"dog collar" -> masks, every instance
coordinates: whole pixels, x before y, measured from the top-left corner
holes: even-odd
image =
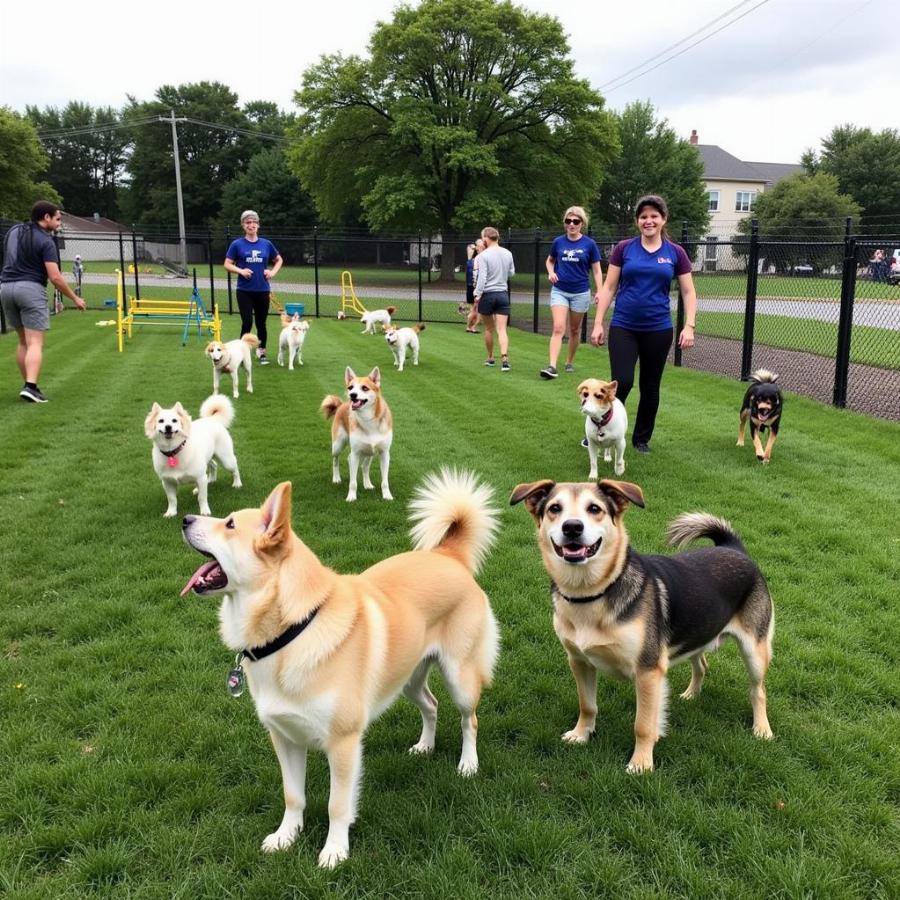
[[[167,463],[169,467],[177,467],[177,454],[185,447],[187,440],[186,438],[179,446],[171,450],[159,450],[167,459]]]
[[[591,421],[599,428],[606,426],[611,420],[613,416],[614,407],[610,406],[609,410],[604,414],[602,418],[598,420],[592,416]]]
[[[321,607],[316,607],[301,621],[291,626],[275,639],[262,646],[242,650],[239,655],[239,659],[247,659],[256,662],[269,656],[281,649],[301,634],[313,621]]]
[[[582,597],[571,597],[563,594],[555,583],[551,581],[551,594],[555,594],[570,603],[576,603],[576,604],[592,602],[601,598],[605,595],[605,592],[601,592],[593,595]]]

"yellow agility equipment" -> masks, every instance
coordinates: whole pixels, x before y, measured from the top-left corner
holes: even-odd
[[[345,315],[349,311],[361,316],[367,312],[366,308],[361,304],[354,290],[351,272],[346,270],[341,272],[341,310]]]
[[[200,336],[205,329],[213,340],[221,340],[221,322],[217,305],[213,306],[212,312],[207,311],[198,290],[194,288],[190,299],[186,301],[127,297],[127,314],[123,272],[117,270],[116,320],[118,351],[123,353],[125,333],[131,339],[134,325],[151,324],[170,324],[173,320],[184,323],[182,345],[186,344],[190,328],[196,324]]]

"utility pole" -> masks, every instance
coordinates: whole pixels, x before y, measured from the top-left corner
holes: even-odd
[[[180,167],[180,158],[176,124],[185,122],[186,118],[182,117],[176,118],[174,114],[174,110],[170,110],[170,117],[157,116],[159,121],[171,123],[175,170],[177,205],[179,224],[180,249],[182,268],[187,272],[187,260],[186,237]]]

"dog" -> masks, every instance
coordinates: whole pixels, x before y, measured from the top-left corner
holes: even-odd
[[[396,307],[392,306],[382,309],[378,309],[366,312],[361,315],[361,321],[365,327],[362,332],[364,334],[375,334],[375,325],[380,324],[383,326],[390,325],[392,316],[396,311]]]
[[[357,498],[358,469],[362,462],[363,484],[364,489],[374,489],[369,475],[372,459],[377,454],[380,458],[382,499],[393,500],[388,481],[391,445],[393,436],[391,412],[382,394],[380,370],[377,366],[366,376],[357,376],[351,368],[346,367],[345,378],[348,401],[342,401],[335,395],[326,396],[319,407],[325,418],[333,418],[332,437],[333,484],[340,484],[339,455],[349,442],[349,484],[346,502],[354,502]]]
[[[208,342],[205,352],[213,364],[213,393],[218,395],[221,374],[230,374],[232,381],[234,399],[239,398],[238,375],[241,366],[246,370],[246,389],[248,393],[253,393],[252,380],[252,349],[259,347],[259,340],[255,335],[245,334],[241,338],[224,343],[217,341]]]
[[[562,483],[544,480],[516,486],[510,500],[511,506],[523,501],[535,520],[543,562],[552,580],[553,624],[575,678],[579,701],[579,717],[574,727],[561,736],[566,743],[584,744],[596,728],[597,671],[634,680],[637,698],[635,746],[626,771],[636,773],[653,769],[653,746],[665,730],[668,666],[688,657],[693,673],[682,699],[698,697],[708,666],[706,652],[715,650],[726,635],[736,639],[750,676],[754,735],[765,740],[773,737],[767,715],[764,679],[772,657],[774,611],[766,581],[730,524],[702,511],[680,515],[669,525],[669,542],[680,547],[704,536],[716,545],[669,556],[646,556],[631,549],[622,514],[629,503],[645,506],[640,487],[626,482]]]
[[[771,461],[771,453],[778,435],[783,407],[783,396],[780,388],[776,383],[778,375],[762,368],[751,374],[751,383],[744,396],[741,407],[737,446],[743,448],[745,429],[749,419],[750,425],[751,437],[755,450],[756,458],[766,465]],[[768,427],[770,431],[765,449],[763,449],[760,436]]]
[[[297,313],[292,318],[282,313],[281,318],[283,327],[279,339],[279,347],[277,362],[279,366],[283,366],[284,352],[288,353],[288,369],[293,372],[295,358],[299,365],[303,366],[302,355],[302,350],[309,328],[309,321],[300,319]]]
[[[144,427],[146,436],[153,441],[152,457],[155,470],[161,481],[168,501],[165,517],[174,517],[177,512],[177,486],[184,482],[195,482],[201,515],[211,515],[208,500],[208,485],[216,480],[217,469],[216,458],[232,473],[232,487],[243,487],[229,429],[234,419],[234,407],[225,395],[212,395],[201,405],[199,418],[194,421],[179,402],[173,408],[163,408],[156,402],[146,417]]]
[[[602,447],[605,461],[611,461],[613,447],[615,451],[614,474],[621,476],[625,470],[624,456],[626,431],[628,422],[626,409],[620,400],[615,396],[618,385],[617,381],[606,382],[598,379],[587,379],[578,386],[577,391],[580,398],[582,412],[585,417],[585,432],[590,461],[589,479],[598,480],[598,451]]]
[[[418,366],[420,345],[418,334],[426,328],[425,324],[420,323],[412,327],[399,328],[392,325],[384,326],[385,338],[393,353],[396,367],[399,371],[403,371],[408,348],[412,353],[412,361],[414,366]]]
[[[241,658],[228,683],[232,693],[240,693],[245,675],[259,718],[268,731],[282,770],[285,810],[280,826],[263,840],[262,850],[270,852],[292,846],[303,827],[307,749],[325,750],[331,772],[328,835],[317,862],[331,869],[349,855],[349,827],[356,818],[362,768],[362,744],[366,728],[402,693],[418,707],[422,720],[421,735],[409,753],[426,755],[434,749],[438,702],[427,685],[430,666],[438,664],[463,723],[459,775],[472,776],[478,771],[476,711],[482,689],[490,683],[499,647],[499,631],[487,597],[474,578],[492,543],[500,518],[491,504],[491,491],[470,474],[445,470],[426,479],[410,505],[414,550],[383,560],[358,575],[341,575],[324,565],[291,529],[291,482],[280,483],[260,508],[238,511],[223,519],[185,516],[182,531],[187,544],[210,558],[193,574],[182,592],[205,596],[225,594],[219,613],[222,641]]]

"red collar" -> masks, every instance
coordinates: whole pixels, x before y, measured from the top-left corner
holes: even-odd
[[[600,420],[597,419],[591,416],[591,421],[599,428],[606,426],[612,419],[614,410],[614,406],[611,405],[609,409]]]

